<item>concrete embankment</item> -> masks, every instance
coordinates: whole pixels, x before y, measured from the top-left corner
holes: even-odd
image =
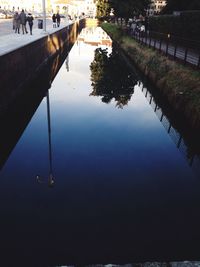
[[[54,60],[55,58],[62,57],[66,51],[69,51],[76,40],[78,35],[81,30],[85,25],[85,20],[83,19],[67,26],[42,34],[38,37],[34,36],[32,40],[26,43],[17,44],[17,42],[14,44],[12,43],[9,50],[3,53],[1,48],[0,61],[0,77],[1,81],[0,86],[0,112],[7,108],[21,91],[24,86],[33,76],[37,78],[37,73],[41,71],[44,66],[51,63],[53,66],[51,76],[53,80],[58,70],[59,64],[59,60]],[[27,36],[21,36],[20,41]],[[4,40],[6,44],[6,42],[7,35]]]
[[[181,114],[187,121],[194,129],[200,129],[200,75],[199,71],[182,65],[178,63],[171,60],[165,56],[160,54],[156,51],[150,48],[144,46],[125,34],[120,28],[115,25],[107,23],[103,23],[102,27],[120,47],[134,64],[136,65],[145,76],[149,78],[149,79],[163,95],[168,101],[171,106],[177,114]]]

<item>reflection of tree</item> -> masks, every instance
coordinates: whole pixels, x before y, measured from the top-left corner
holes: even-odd
[[[116,106],[119,108],[123,108],[124,105],[127,105],[132,96],[134,92],[134,86],[137,82],[135,75],[130,70],[126,64],[116,50],[114,48],[112,54],[108,55],[107,49],[97,48],[95,52],[95,56],[93,61],[90,66],[91,72],[91,78],[93,89],[92,93],[89,95],[98,96],[102,96],[102,102],[109,103],[113,98],[116,102]]]
[[[113,98],[116,102],[116,106],[119,108],[123,108],[124,105],[127,105],[131,97],[134,92],[134,86],[137,82],[136,78],[134,74],[130,72],[130,70],[124,61],[114,48],[112,54],[108,55],[107,49],[97,48],[95,52],[94,61],[90,64],[91,74],[91,78],[93,89],[92,93],[89,95],[98,96],[102,96],[102,102],[109,103]]]

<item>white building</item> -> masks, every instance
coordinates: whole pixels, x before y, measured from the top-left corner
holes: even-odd
[[[67,10],[67,13],[72,16],[72,17],[81,15],[83,13],[88,16],[93,17],[97,16],[96,15],[96,3],[95,5],[96,0],[52,0],[52,7],[54,12],[58,11],[61,13],[65,13],[64,10]]]
[[[74,17],[74,16],[78,16],[82,14],[83,13],[88,16],[91,17],[95,17],[96,15],[96,3],[95,5],[96,0],[46,0],[46,7],[47,11],[57,12],[58,11],[63,14],[67,13]],[[0,5],[2,9],[9,10],[19,10],[23,9],[29,11],[33,11],[42,12],[42,6],[43,0],[0,0]]]
[[[159,14],[164,7],[165,5],[166,7],[166,0],[152,0],[151,4],[150,5],[148,11],[147,9],[147,14],[150,16],[154,15]]]
[[[42,10],[42,0],[32,0],[34,1],[26,0],[0,0],[0,5],[2,9],[9,10],[19,10],[24,9],[28,11],[36,11],[41,12]],[[51,0],[46,0],[46,4],[47,10],[50,8],[51,4]]]
[[[96,1],[94,0],[85,0],[86,4],[85,2],[85,14],[90,17],[94,17],[92,18],[96,17]]]

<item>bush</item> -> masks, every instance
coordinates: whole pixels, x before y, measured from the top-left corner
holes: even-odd
[[[200,42],[200,11],[184,11],[186,12],[181,12],[179,16],[171,15],[166,15],[154,16],[149,18],[149,30],[157,32],[164,33],[174,35],[180,38],[192,40]]]

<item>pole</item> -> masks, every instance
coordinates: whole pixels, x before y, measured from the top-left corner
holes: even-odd
[[[46,9],[45,0],[42,0],[43,12],[43,30],[46,34]]]

